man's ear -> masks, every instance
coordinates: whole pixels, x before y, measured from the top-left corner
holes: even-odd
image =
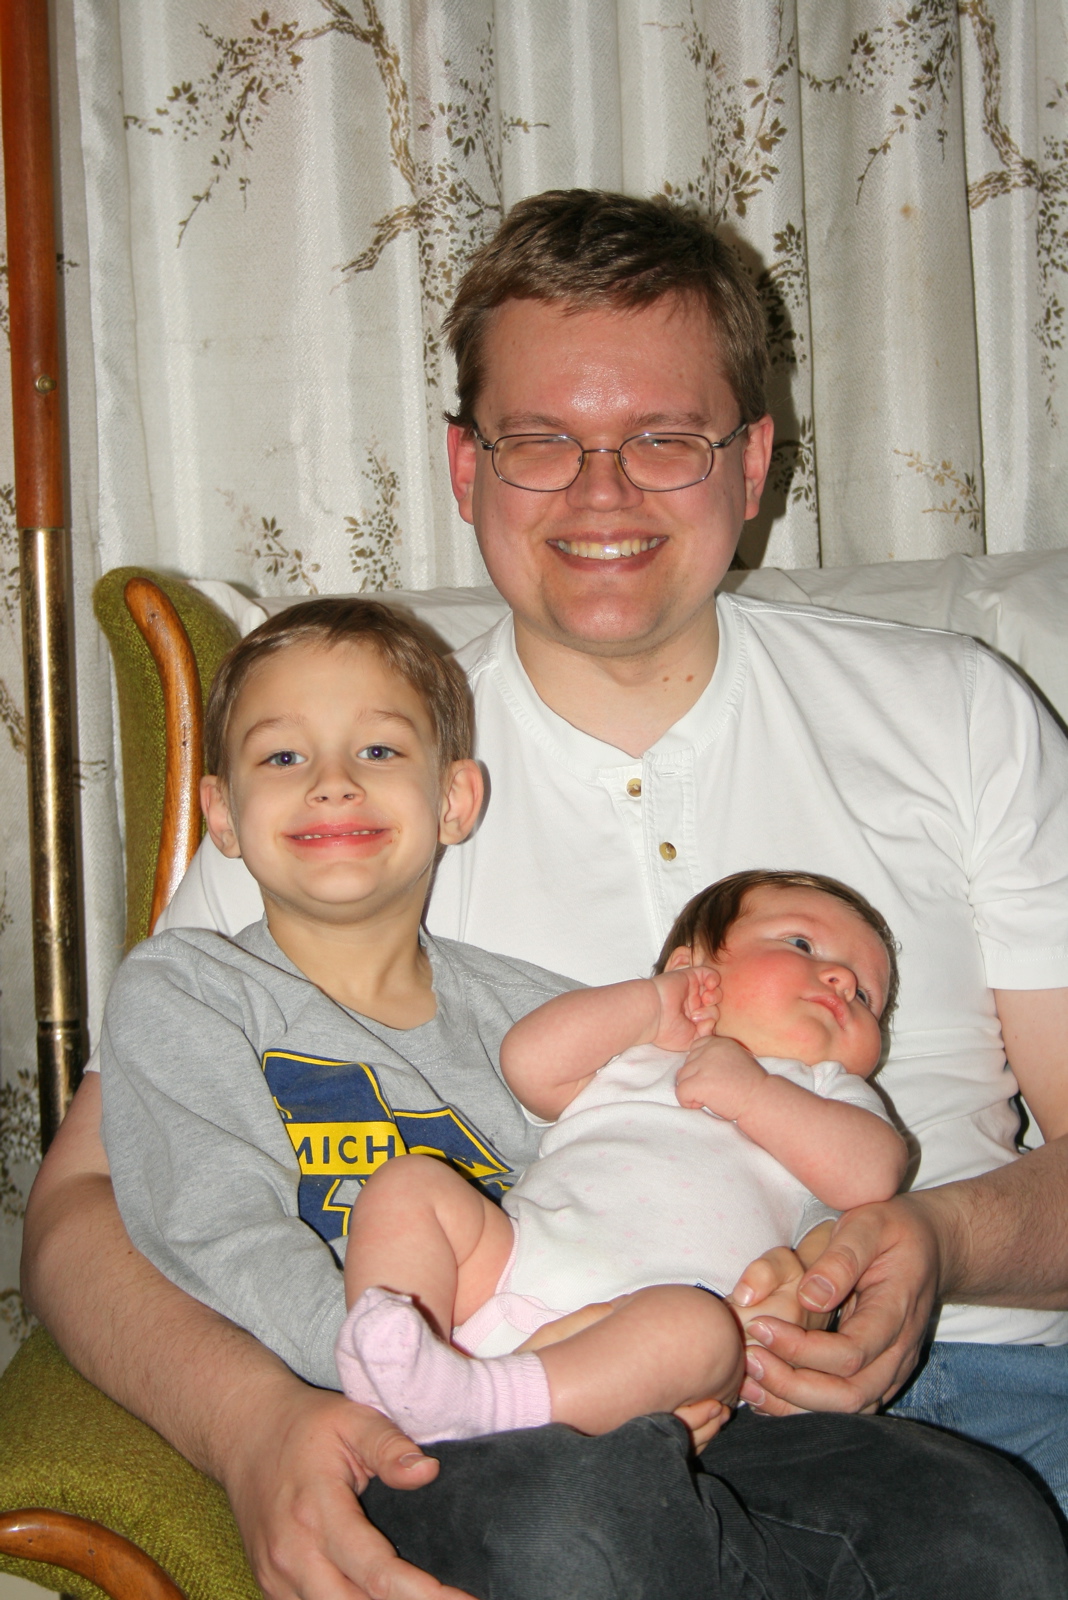
[[[241,852],[233,822],[226,786],[218,776],[206,775],[200,780],[200,802],[208,832],[213,842],[224,855],[233,859],[240,859]]]
[[[447,443],[452,487],[462,519],[473,524],[473,494],[478,447],[472,431],[450,423],[447,432]]]
[[[460,843],[472,831],[480,814],[484,796],[484,782],[481,769],[475,760],[465,759],[451,764],[445,777],[439,824],[439,843],[446,845]]]
[[[694,957],[693,952],[689,947],[679,946],[672,951],[665,963],[664,971],[673,971],[689,967],[694,965]]]
[[[774,420],[769,414],[750,424],[743,458],[746,498],[744,517],[748,520],[756,516],[770,464],[774,438]]]

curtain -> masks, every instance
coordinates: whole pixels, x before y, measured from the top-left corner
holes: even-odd
[[[475,542],[450,502],[441,416],[454,381],[440,326],[466,258],[516,199],[545,188],[580,186],[666,193],[706,209],[741,255],[765,302],[771,331],[777,443],[765,507],[740,547],[746,565],[839,565],[1066,545],[1060,510],[1068,460],[1065,323],[1068,300],[1068,4],[1060,0],[352,0],[185,0],[53,0],[61,179],[60,280],[65,311],[79,698],[79,773],[92,1030],[121,945],[121,819],[108,662],[88,605],[95,575],[133,561],[284,594],[484,582]],[[0,1360],[27,1327],[16,1287],[19,1216],[35,1160],[34,1044],[18,591],[9,425],[0,429],[0,775]]]

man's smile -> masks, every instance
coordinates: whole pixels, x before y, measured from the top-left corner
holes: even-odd
[[[634,557],[655,549],[666,542],[664,535],[650,538],[630,538],[609,542],[580,540],[572,541],[558,539],[548,540],[549,545],[564,554],[587,560],[612,561]]]

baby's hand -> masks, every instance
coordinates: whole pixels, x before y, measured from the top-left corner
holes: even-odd
[[[713,1036],[700,1039],[691,1049],[676,1078],[676,1096],[681,1106],[694,1109],[705,1109],[726,1120],[737,1121],[743,1114],[751,1098],[767,1077],[765,1070],[744,1046],[729,1038]]]
[[[667,1050],[686,1050],[698,1039],[711,1035],[718,1019],[720,994],[719,975],[715,969],[705,966],[691,966],[656,975],[651,980],[657,991],[660,1003],[660,1019],[656,1034],[649,1042]]]
[[[747,1342],[753,1342],[748,1333],[749,1324],[757,1319],[770,1316],[808,1328],[824,1328],[830,1320],[829,1314],[816,1312],[802,1305],[798,1298],[798,1287],[806,1269],[804,1263],[794,1251],[786,1247],[774,1247],[748,1266],[728,1298],[747,1332]]]

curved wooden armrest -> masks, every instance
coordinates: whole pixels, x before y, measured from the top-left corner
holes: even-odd
[[[114,1600],[185,1600],[180,1590],[150,1556],[128,1540],[92,1521],[64,1512],[45,1509],[32,1509],[0,1515],[0,1550],[10,1556],[56,1566],[89,1579]]]
[[[166,759],[162,826],[149,925],[150,931],[171,899],[199,845],[201,832],[199,782],[203,768],[203,716],[201,686],[197,661],[184,626],[168,596],[147,578],[135,577],[128,581],[124,590],[125,603],[155,660],[163,693],[166,737]]]

